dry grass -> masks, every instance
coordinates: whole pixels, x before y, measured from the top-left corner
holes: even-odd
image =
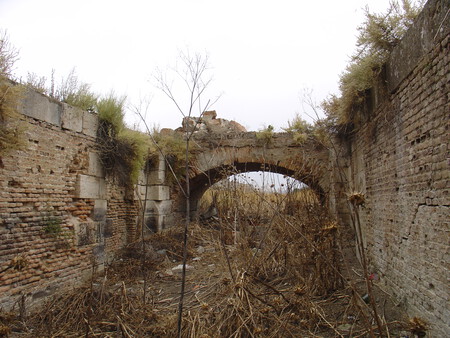
[[[290,204],[298,203],[291,215],[277,212],[288,202],[286,197],[272,196],[273,200],[264,202],[268,219],[253,217],[250,212],[237,220],[223,217],[206,224],[191,223],[189,231],[188,264],[186,287],[182,333],[183,337],[304,337],[365,336],[371,325],[367,307],[358,295],[357,284],[364,284],[362,280],[350,283],[342,268],[342,258],[338,243],[340,228],[314,198],[303,192],[297,201],[292,195]],[[142,242],[130,244],[121,257],[108,267],[103,275],[96,277],[86,286],[51,300],[38,312],[23,321],[0,321],[5,330],[12,330],[17,337],[78,337],[82,336],[97,337],[175,337],[177,329],[177,313],[181,275],[172,269],[181,263],[183,227],[173,227],[167,231],[149,236],[145,240],[145,257],[142,256]]]

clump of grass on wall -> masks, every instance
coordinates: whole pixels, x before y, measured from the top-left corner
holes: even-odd
[[[411,1],[407,0],[402,0],[401,6],[397,1],[392,1],[388,10],[386,13],[378,14],[371,13],[367,9],[365,14],[366,18],[365,22],[358,28],[359,34],[357,41],[357,49],[345,71],[340,78],[340,86],[341,96],[332,96],[324,102],[323,107],[327,114],[339,124],[348,124],[358,122],[358,114],[362,109],[368,97],[367,93],[370,88],[372,88],[382,72],[392,50],[397,45],[420,11],[424,1],[419,1],[418,5],[413,5]]]
[[[150,141],[147,135],[137,131],[127,129],[123,120],[125,97],[117,97],[113,92],[109,96],[99,99],[96,104],[96,109],[99,115],[99,125],[98,134],[101,151],[101,161],[107,173],[118,179],[120,184],[128,186],[136,183],[139,175],[139,171],[143,168],[145,161],[148,156],[149,145]]]

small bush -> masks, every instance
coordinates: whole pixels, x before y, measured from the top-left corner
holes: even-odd
[[[296,116],[292,121],[288,121],[288,127],[282,129],[285,131],[292,134],[293,136],[294,141],[299,144],[305,143],[304,142],[308,139],[308,135],[310,135],[313,130],[313,126],[304,120],[298,115],[296,115]]]
[[[0,29],[0,76],[8,78],[11,78],[15,62],[18,60],[18,55],[19,55],[18,51],[11,43],[8,35],[6,31]]]
[[[9,79],[12,75],[12,71],[15,61],[17,60],[18,54],[17,50],[10,44],[9,39],[6,32],[0,32],[0,156],[12,150],[19,149],[25,144],[21,136],[25,128],[20,119],[20,115],[17,111],[17,107],[23,91],[22,87],[14,83]]]
[[[93,111],[96,105],[98,98],[98,96],[91,91],[89,84],[80,82],[79,81],[74,69],[69,73],[67,78],[62,80],[60,85],[57,89],[55,95],[55,99],[73,106],[89,111]]]
[[[390,7],[386,13],[382,14],[374,14],[366,10],[366,19],[362,26],[358,27],[359,35],[357,41],[357,49],[345,71],[340,78],[340,85],[341,97],[333,96],[325,101],[323,105],[328,116],[337,123],[342,125],[358,123],[358,113],[362,110],[367,99],[367,91],[372,88],[379,77],[388,58],[393,49],[400,41],[407,29],[411,26],[422,7],[424,1],[420,1],[418,5],[414,5],[408,0],[403,0],[401,6],[395,1],[391,2]]]
[[[150,141],[149,136],[141,132],[129,129],[124,129],[118,136],[118,143],[123,145],[124,150],[128,147],[128,153],[123,152],[121,160],[127,169],[128,173],[128,180],[130,184],[136,184],[139,176],[140,170],[144,167],[146,159],[148,158]]]
[[[46,84],[47,80],[45,76],[39,76],[35,73],[31,72],[33,73],[28,72],[26,80],[25,85],[26,86],[42,94],[46,95],[50,94]]]
[[[270,144],[272,142],[274,134],[274,127],[271,125],[269,125],[269,126],[263,129],[256,132],[256,139],[265,144],[266,145]]]

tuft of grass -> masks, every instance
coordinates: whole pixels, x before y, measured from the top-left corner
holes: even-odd
[[[117,135],[125,129],[124,118],[124,108],[126,97],[118,97],[112,92],[107,96],[100,99],[96,103],[96,110],[98,113],[99,119],[103,121],[109,125],[111,129],[110,131],[115,135]]]
[[[46,84],[47,80],[45,76],[39,76],[35,73],[33,72],[29,73],[28,71],[26,80],[24,84],[25,86],[42,94],[47,95],[48,95],[49,91]]]
[[[124,111],[125,97],[118,97],[114,93],[110,93],[107,97],[100,99],[96,102],[96,109],[99,115],[99,125],[98,134],[101,152],[100,156],[103,166],[108,174],[117,178],[120,184],[127,186],[131,186],[137,183],[140,170],[142,169],[148,156],[150,140],[147,135],[137,131],[127,129],[124,122]]]
[[[124,150],[128,148],[128,153],[122,151],[120,161],[122,162],[127,172],[128,184],[136,184],[139,176],[140,171],[144,166],[149,154],[150,139],[147,135],[141,132],[129,129],[124,129],[119,134],[117,140],[120,145],[121,143]]]

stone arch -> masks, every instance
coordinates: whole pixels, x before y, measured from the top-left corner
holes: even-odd
[[[198,150],[194,153],[190,161],[191,175],[190,193],[191,211],[196,212],[198,202],[205,191],[215,183],[233,174],[254,171],[268,171],[285,175],[303,182],[315,191],[323,204],[327,203],[330,182],[328,166],[329,160],[328,150],[312,139],[300,145],[295,143],[291,135],[286,133],[275,134],[270,144],[261,144],[256,137],[256,133],[245,133],[236,138],[228,138],[216,140],[206,139],[196,139]],[[178,211],[185,212],[185,204],[182,198],[178,198]]]

